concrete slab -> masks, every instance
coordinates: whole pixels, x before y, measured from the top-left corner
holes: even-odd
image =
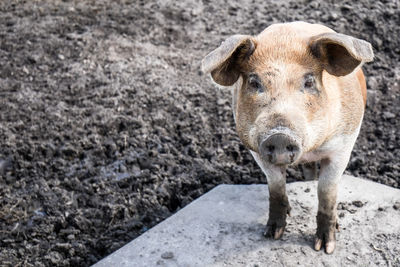
[[[333,255],[328,255],[321,251],[317,252],[311,248],[316,227],[315,219],[317,208],[316,182],[300,182],[288,184],[287,189],[290,203],[292,207],[291,215],[288,219],[288,225],[283,238],[277,241],[264,238],[262,234],[268,218],[268,189],[266,185],[220,185],[114,253],[93,266],[98,267],[125,266],[273,266],[400,266],[400,190],[392,188],[365,180],[344,175],[341,183],[338,199],[341,230],[337,235],[337,248]]]

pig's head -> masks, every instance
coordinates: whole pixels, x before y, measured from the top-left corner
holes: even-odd
[[[336,33],[325,27],[310,30],[293,27],[288,24],[278,24],[268,28],[258,36],[236,35],[230,37],[215,50],[205,57],[202,63],[202,68],[205,73],[210,72],[213,80],[218,84],[224,86],[233,86],[233,107],[237,131],[241,140],[247,148],[259,153],[261,157],[273,164],[280,165],[286,165],[296,163],[303,153],[310,151],[324,141],[323,133],[329,125],[329,115],[332,111],[331,103],[332,94],[326,93],[333,88],[327,88],[326,81],[330,77],[346,76],[363,62],[372,60],[373,54],[369,43],[349,36]]]

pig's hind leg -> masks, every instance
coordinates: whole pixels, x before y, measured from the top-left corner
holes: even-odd
[[[269,191],[269,215],[267,225],[264,234],[267,237],[271,237],[275,239],[280,239],[284,232],[286,225],[286,219],[288,214],[290,214],[290,207],[286,191],[286,168],[273,165],[269,164],[262,160],[258,154],[254,152],[251,152],[256,161],[265,174],[267,178]]]
[[[305,181],[310,181],[319,179],[318,178],[318,162],[309,162],[301,165],[302,172],[304,177]]]

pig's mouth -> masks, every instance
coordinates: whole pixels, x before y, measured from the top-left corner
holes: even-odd
[[[275,128],[266,135],[258,137],[258,150],[261,157],[265,160],[272,164],[277,165],[290,165],[294,163],[299,159],[301,152],[301,145],[298,138],[287,128]]]

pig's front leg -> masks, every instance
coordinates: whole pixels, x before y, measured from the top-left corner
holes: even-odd
[[[274,176],[278,172],[280,172],[279,179],[275,180],[278,176],[275,176],[275,178],[269,178],[267,176],[269,191],[269,217],[265,231],[264,235],[268,237],[273,237],[274,239],[278,239],[282,237],[284,231],[286,226],[286,218],[289,213],[290,215],[290,207],[287,196],[286,191],[286,182],[285,175],[286,169],[284,168],[274,167],[280,169],[272,171]]]
[[[290,207],[287,196],[286,191],[286,167],[277,166],[275,165],[269,164],[262,160],[256,152],[252,152],[254,158],[265,174],[267,178],[269,191],[269,215],[267,225],[264,234],[267,237],[272,237],[275,239],[281,238],[284,232],[286,225],[286,218],[289,213],[290,215]]]
[[[340,155],[342,156],[333,157],[329,159],[325,159],[321,161],[321,167],[318,185],[318,198],[319,202],[317,218],[317,229],[314,247],[318,252],[324,245],[326,253],[330,254],[334,251],[336,244],[335,233],[338,228],[337,215],[337,207],[336,203],[338,184],[345,169],[348,161],[348,155]]]

